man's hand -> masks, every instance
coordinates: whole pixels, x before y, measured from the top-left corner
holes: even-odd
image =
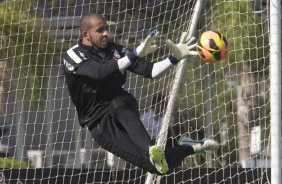
[[[188,34],[187,32],[183,32],[181,36],[180,41],[178,44],[173,43],[170,39],[166,40],[166,43],[169,49],[171,50],[172,56],[179,60],[181,60],[185,58],[189,55],[198,55],[197,51],[191,50],[194,49],[196,47],[197,43],[194,44],[190,44],[195,40],[195,37],[189,38],[191,39],[186,40]]]
[[[149,34],[145,40],[145,41],[140,44],[135,50],[134,48],[134,54],[139,57],[143,57],[147,55],[148,54],[152,53],[157,50],[157,45],[151,45],[154,40],[159,36],[159,33],[157,29],[153,29]]]

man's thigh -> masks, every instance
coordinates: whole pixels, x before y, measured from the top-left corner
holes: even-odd
[[[124,159],[125,160],[130,162],[146,170],[151,172],[155,172],[155,168],[152,165],[149,160],[148,153],[146,152],[135,144],[129,136],[125,130],[119,123],[115,121],[109,116],[107,118],[103,119],[103,121],[95,128],[91,131],[91,133],[95,140],[100,146],[114,154]]]

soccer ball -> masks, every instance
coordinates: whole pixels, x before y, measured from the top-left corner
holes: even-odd
[[[226,55],[228,51],[228,45],[227,40],[220,32],[214,31],[207,31],[203,33],[202,33],[198,41],[196,48],[199,55],[202,60],[209,62],[217,62],[223,59]]]

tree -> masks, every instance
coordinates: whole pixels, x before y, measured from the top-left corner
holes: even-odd
[[[14,86],[19,93],[17,95],[17,100],[21,101],[24,100],[30,100],[34,106],[37,106],[44,93],[43,89],[48,80],[48,72],[53,61],[53,54],[56,47],[54,43],[47,33],[43,31],[42,27],[38,24],[37,20],[39,13],[36,8],[33,8],[33,1],[24,0],[20,1],[14,0],[16,1],[6,1],[0,4],[0,20],[2,33],[1,38],[1,43],[0,58],[2,67],[0,72],[4,78],[10,77],[10,80],[13,81],[10,87]],[[1,89],[6,89],[2,84]]]
[[[218,114],[222,117],[229,116],[226,120],[231,128],[229,130],[232,135],[239,139],[233,139],[230,145],[232,149],[237,150],[239,163],[250,157],[250,128],[256,125],[260,125],[267,129],[268,127],[267,123],[269,119],[266,118],[262,123],[259,117],[268,117],[269,109],[266,104],[259,104],[265,102],[265,100],[259,100],[260,92],[259,83],[262,81],[267,81],[269,61],[269,49],[267,24],[262,22],[260,16],[253,12],[253,3],[246,1],[236,1],[232,2],[222,2],[219,4],[214,4],[210,2],[206,4],[206,10],[211,10],[207,20],[202,20],[204,25],[209,22],[208,26],[203,29],[218,30],[227,36],[229,43],[228,63],[226,60],[216,65],[216,81],[225,80],[219,76],[223,76],[227,72],[233,72],[238,78],[238,86],[232,89],[227,98],[219,100],[223,102],[238,102],[229,105],[230,109],[226,109],[219,108]],[[233,152],[233,157],[231,154],[231,160],[237,160],[236,152]],[[226,90],[223,85],[222,88],[218,88],[218,90]],[[237,117],[232,117],[233,112],[237,114]],[[235,130],[231,127],[238,127]],[[257,109],[266,109],[260,111]],[[219,118],[215,114],[214,117]]]

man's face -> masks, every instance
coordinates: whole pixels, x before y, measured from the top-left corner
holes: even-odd
[[[108,30],[108,26],[106,21],[101,19],[97,19],[97,18],[92,20],[92,29],[87,32],[87,36],[86,39],[88,40],[89,44],[91,44],[94,48],[98,50],[101,49],[105,49],[107,46],[109,37]]]

